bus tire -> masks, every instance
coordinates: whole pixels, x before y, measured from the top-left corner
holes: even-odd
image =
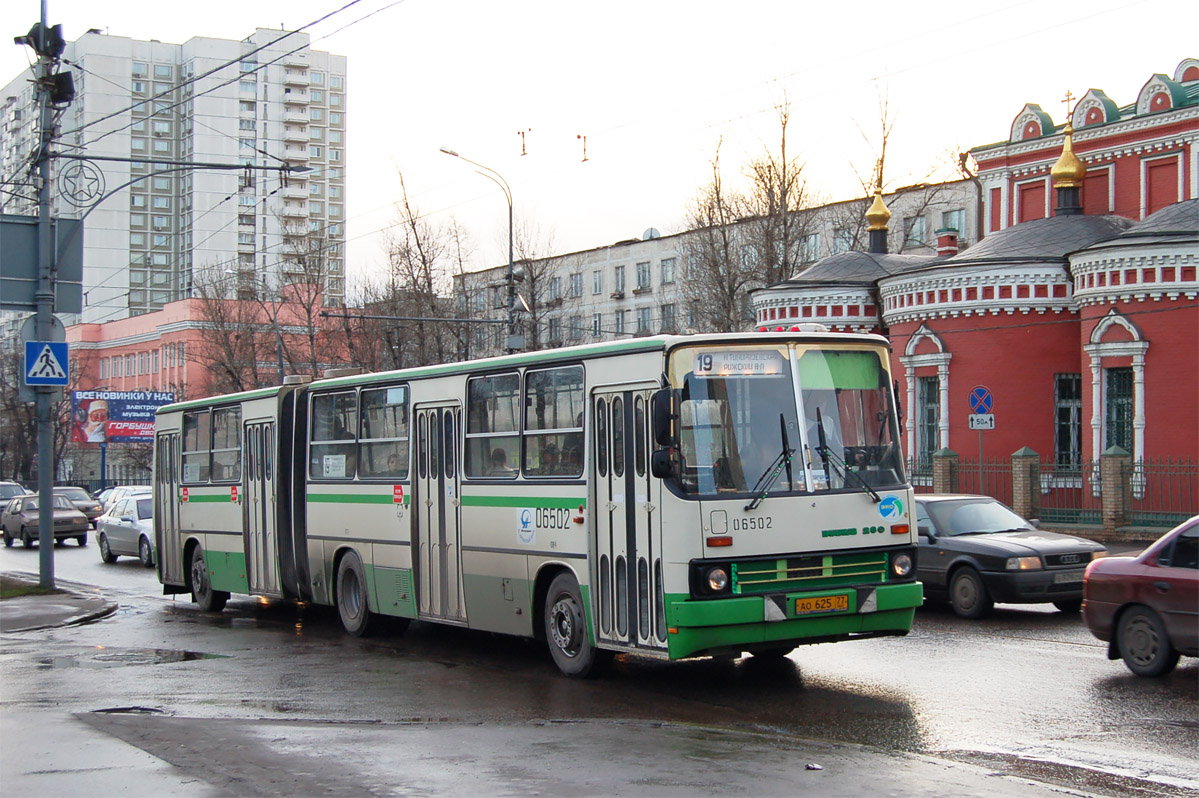
[[[354,637],[366,637],[373,633],[377,625],[377,616],[370,611],[364,568],[358,555],[349,551],[340,561],[337,576],[337,605],[342,624],[346,631]]]
[[[229,592],[214,590],[212,587],[202,548],[198,545],[192,550],[191,565],[192,597],[199,609],[206,612],[221,612],[230,596]]]
[[[573,575],[567,572],[558,574],[552,581],[546,596],[543,615],[547,643],[555,664],[563,674],[569,677],[587,678],[599,675],[610,656],[610,652],[600,651],[591,642],[586,623],[583,604],[578,584]]]

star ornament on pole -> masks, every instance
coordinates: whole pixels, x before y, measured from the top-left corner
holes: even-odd
[[[72,162],[60,171],[59,178],[60,193],[66,201],[78,207],[92,205],[104,195],[105,183],[103,174],[91,161],[79,160]]]

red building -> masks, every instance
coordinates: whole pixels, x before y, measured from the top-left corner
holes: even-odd
[[[983,457],[1005,457],[1026,446],[1063,468],[1078,467],[1117,445],[1135,460],[1199,457],[1199,354],[1195,353],[1199,323],[1199,174],[1195,148],[1199,135],[1199,60],[1187,59],[1170,76],[1152,75],[1133,104],[1121,107],[1093,88],[1079,101],[1066,125],[1059,127],[1036,105],[1027,105],[1015,118],[1008,141],[974,149],[981,184],[986,237],[957,255],[953,230],[941,230],[941,257],[911,257],[859,252],[828,257],[794,278],[759,292],[753,299],[762,330],[802,321],[819,321],[835,329],[880,331],[893,341],[893,370],[900,384],[908,455],[920,461],[947,447],[973,460],[980,442],[970,417],[992,415],[995,427],[982,433]]]

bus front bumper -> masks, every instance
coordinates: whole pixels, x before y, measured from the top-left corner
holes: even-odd
[[[668,652],[671,659],[703,655],[737,654],[746,651],[879,636],[906,634],[911,628],[915,609],[923,603],[923,591],[920,582],[833,589],[819,591],[698,600],[682,595],[667,597]],[[840,597],[844,597],[844,608],[839,608]],[[832,605],[835,609],[823,610],[824,605]]]

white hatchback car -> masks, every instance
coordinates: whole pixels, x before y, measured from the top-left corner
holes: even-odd
[[[108,511],[97,519],[97,538],[102,560],[107,563],[115,563],[120,555],[137,556],[142,565],[148,568],[154,566],[153,496],[147,492],[131,494],[116,501]]]

